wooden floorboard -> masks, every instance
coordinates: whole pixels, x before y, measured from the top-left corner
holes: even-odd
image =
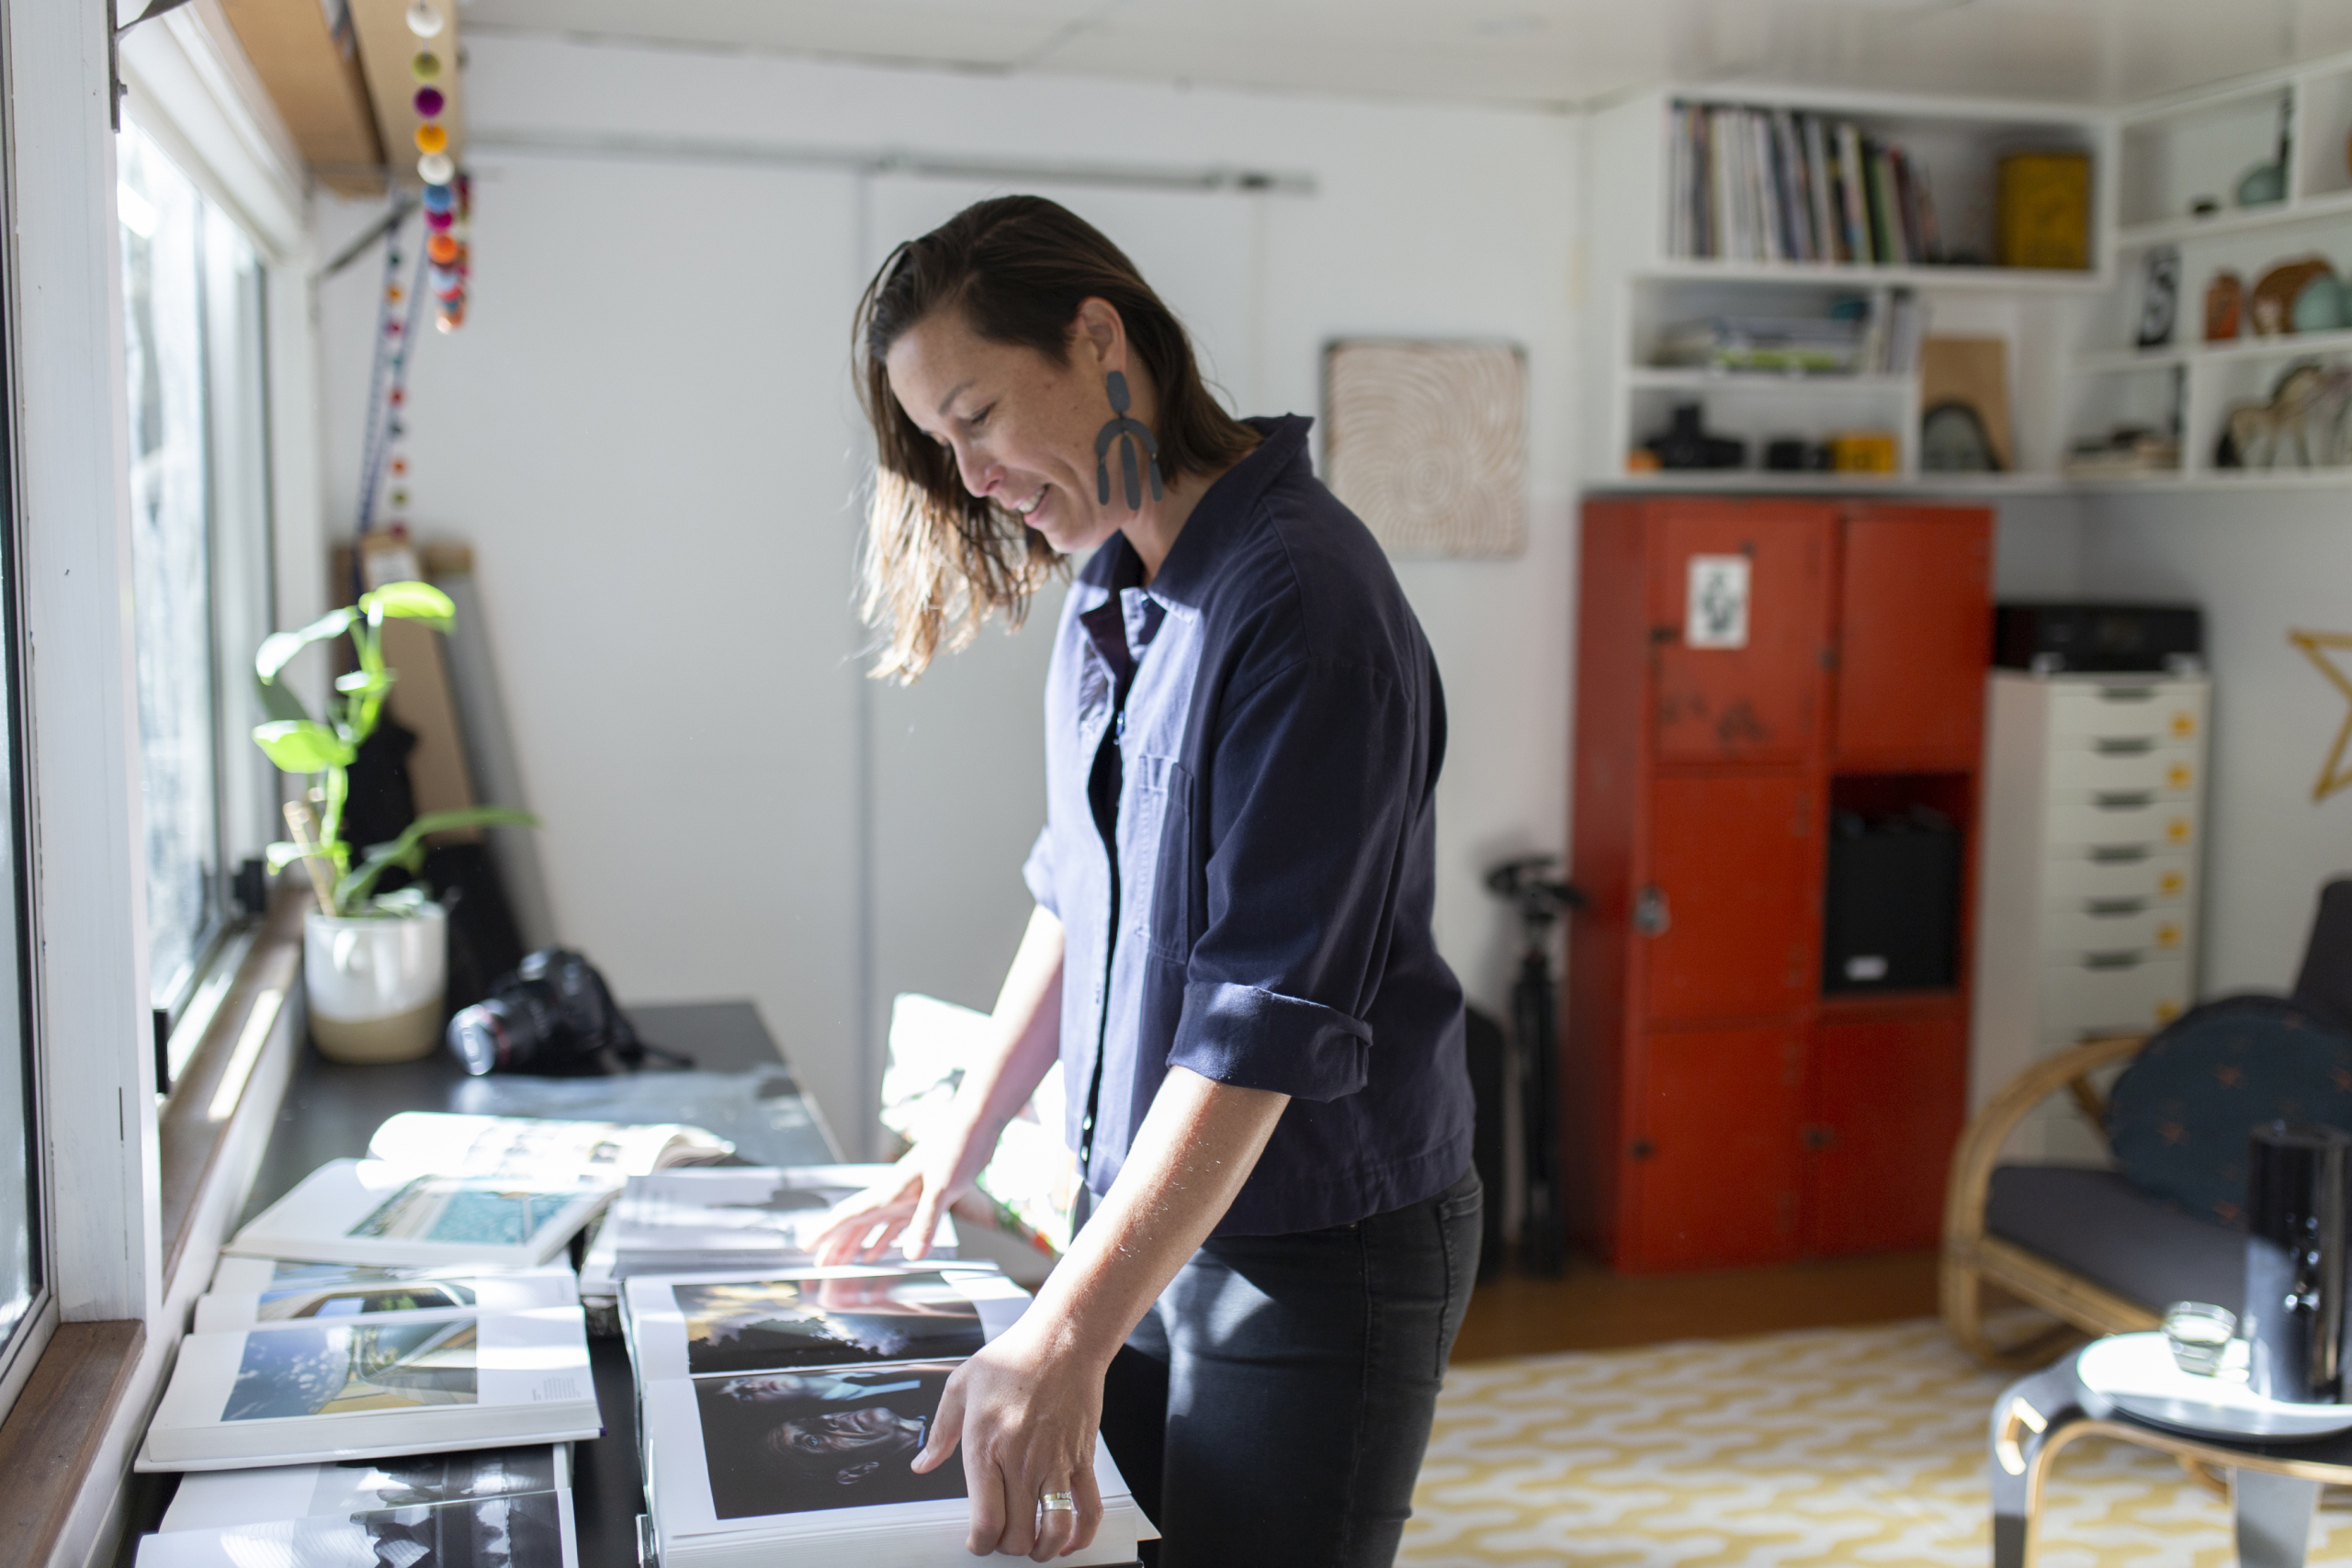
[[[1920,1251],[1813,1261],[1763,1269],[1662,1275],[1618,1275],[1588,1259],[1575,1258],[1560,1280],[1535,1280],[1508,1272],[1475,1291],[1453,1358],[1457,1362],[1566,1351],[1621,1348],[1690,1338],[1731,1337],[1787,1330],[1903,1320],[1937,1314],[1937,1252]]]

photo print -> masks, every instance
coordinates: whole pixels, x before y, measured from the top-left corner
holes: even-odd
[[[231,1528],[216,1532],[220,1551],[190,1554],[243,1568],[258,1564],[296,1563],[307,1568],[560,1568],[563,1563],[560,1494],[543,1493],[356,1513],[349,1516]]]
[[[384,1313],[438,1310],[461,1311],[477,1305],[477,1293],[469,1283],[453,1280],[386,1284],[340,1283],[334,1285],[275,1290],[260,1293],[254,1316],[260,1322],[354,1317]]]
[[[473,1184],[439,1178],[421,1177],[401,1186],[346,1233],[349,1236],[470,1245],[518,1246],[528,1242],[537,1230],[582,1196],[580,1189],[546,1190]]]
[[[317,1514],[382,1510],[553,1491],[558,1485],[553,1447],[538,1446],[344,1461],[322,1467],[311,1512]]]
[[[984,1344],[981,1321],[975,1304],[942,1272],[928,1271],[841,1278],[674,1285],[671,1293],[685,1322],[688,1373],[697,1375],[861,1363],[967,1357]]]
[[[309,1326],[254,1331],[245,1335],[243,1359],[220,1417],[222,1421],[255,1420],[477,1403],[476,1320],[464,1319],[353,1326]]]
[[[962,1464],[954,1461],[923,1476],[911,1469],[955,1362],[930,1361],[815,1371],[693,1379],[715,1515],[724,1520],[832,1508],[959,1498],[967,1495]]]

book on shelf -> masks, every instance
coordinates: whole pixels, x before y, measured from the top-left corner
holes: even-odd
[[[558,1263],[514,1270],[452,1269],[435,1277],[401,1280],[334,1279],[274,1282],[255,1291],[209,1292],[196,1300],[192,1328],[197,1332],[220,1332],[290,1321],[381,1321],[410,1316],[463,1312],[505,1313],[578,1304],[577,1277],[568,1266]]]
[[[1682,257],[1758,262],[1905,265],[1939,262],[1942,255],[1926,167],[1894,143],[1865,134],[1859,126],[1805,111],[1674,102],[1668,114],[1668,254]]]
[[[1030,1302],[1027,1292],[995,1270],[966,1265],[944,1268],[836,1268],[782,1272],[632,1277],[626,1284],[629,1339],[640,1376],[648,1380],[907,1360],[936,1360],[966,1358],[1012,1325]]]
[[[560,1489],[404,1507],[175,1531],[143,1536],[137,1551],[136,1568],[578,1568],[577,1540],[571,1493]]]
[[[389,1117],[370,1137],[368,1157],[436,1176],[523,1180],[619,1178],[673,1168],[713,1164],[732,1155],[735,1145],[702,1129],[677,1123],[627,1125],[609,1122],[410,1111]]]
[[[330,1161],[235,1234],[223,1250],[245,1256],[351,1264],[474,1263],[513,1268],[548,1263],[618,1190],[621,1178],[515,1181],[424,1175],[384,1161]]]
[[[308,1517],[328,1517],[567,1489],[571,1482],[571,1445],[558,1444],[397,1457],[345,1463],[320,1463],[184,1474],[158,1527],[164,1533]]]
[[[187,1337],[137,1462],[143,1471],[236,1469],[595,1438],[602,1432],[581,1309],[570,1307],[495,1315],[455,1314],[373,1323],[300,1323]]]

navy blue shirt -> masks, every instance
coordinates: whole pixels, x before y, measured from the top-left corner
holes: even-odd
[[[1281,1235],[1344,1224],[1434,1197],[1469,1168],[1472,1111],[1464,1055],[1461,989],[1433,943],[1434,791],[1445,743],[1442,694],[1430,649],[1377,542],[1311,473],[1306,418],[1250,422],[1266,438],[1202,497],[1149,587],[1124,535],[1097,551],[1071,586],[1057,632],[1046,696],[1048,814],[1023,874],[1034,895],[1066,928],[1061,1034],[1072,1148],[1086,1151],[1088,1187],[1107,1192],[1170,1066],[1293,1097],[1262,1156],[1216,1235]]]

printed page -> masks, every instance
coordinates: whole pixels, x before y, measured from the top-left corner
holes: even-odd
[[[572,1305],[578,1302],[577,1278],[567,1266],[556,1264],[499,1273],[477,1269],[435,1279],[288,1283],[255,1292],[236,1294],[209,1293],[196,1302],[193,1326],[196,1332],[220,1332],[284,1322],[387,1318],[406,1314],[465,1312],[502,1314]]]
[[[189,1474],[182,1479],[159,1528],[166,1531],[228,1527],[255,1521],[324,1517],[557,1490],[569,1483],[559,1448],[542,1445],[333,1464],[317,1464]]]
[[[397,1114],[380,1125],[369,1142],[368,1156],[425,1174],[481,1179],[563,1181],[581,1178],[644,1175],[667,1167],[716,1160],[732,1153],[733,1145],[701,1129],[674,1123],[647,1125],[410,1111]]]
[[[386,1510],[160,1533],[141,1540],[137,1568],[261,1568],[273,1563],[309,1568],[382,1568],[407,1564],[418,1568],[578,1568],[571,1495],[567,1491],[546,1491]]]
[[[649,1379],[967,1357],[1018,1317],[1029,1299],[1016,1284],[991,1271],[949,1269],[844,1268],[775,1274],[723,1273],[678,1277],[639,1277],[628,1281],[630,1331],[640,1377]]]

